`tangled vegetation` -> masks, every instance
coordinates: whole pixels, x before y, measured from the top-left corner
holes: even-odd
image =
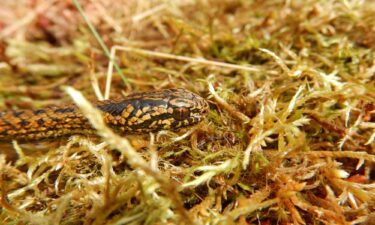
[[[68,0],[31,1],[20,0],[1,2],[0,15],[0,109],[35,109],[51,105],[59,105],[75,101],[99,133],[97,137],[74,136],[63,139],[28,143],[0,143],[0,224],[97,224],[348,224],[374,224],[375,218],[375,23],[375,2],[362,0],[265,0],[180,0],[137,1],[133,0],[81,0],[78,5]],[[201,95],[210,102],[210,111],[207,119],[195,127],[177,132],[164,131],[154,134],[120,136],[105,126],[100,115],[87,100],[124,96],[130,93],[171,87],[185,88]]]

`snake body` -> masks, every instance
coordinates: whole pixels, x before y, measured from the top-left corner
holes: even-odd
[[[174,130],[196,124],[204,118],[208,110],[208,104],[203,98],[198,95],[183,89],[168,89],[164,90],[131,94],[123,99],[113,100],[98,101],[95,105],[102,113],[105,123],[114,130],[124,133],[140,133],[155,132],[161,130]],[[55,106],[42,109],[32,110],[9,110],[0,112],[0,141],[20,140],[25,141],[29,141],[55,138],[77,134],[92,134],[96,132],[88,120],[80,111],[76,105],[72,104],[61,107]]]

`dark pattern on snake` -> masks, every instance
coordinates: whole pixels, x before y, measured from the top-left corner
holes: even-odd
[[[198,123],[206,116],[208,109],[208,103],[200,96],[183,89],[167,89],[165,90],[132,94],[120,100],[112,100],[100,101],[95,104],[102,112],[104,120],[108,126],[121,133],[141,133],[154,132],[162,130],[176,130],[180,128],[190,126]],[[86,117],[82,114],[77,106],[72,104],[64,107],[48,107],[43,109],[33,110],[11,110],[0,112],[0,141],[7,141],[16,140],[29,141],[54,138],[78,134],[94,134],[95,132]]]

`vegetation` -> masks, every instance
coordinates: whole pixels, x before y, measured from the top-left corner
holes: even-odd
[[[61,105],[74,100],[98,130],[98,137],[75,136],[60,140],[50,140],[34,143],[1,143],[0,148],[0,224],[10,224],[204,224],[371,224],[375,219],[375,55],[375,2],[359,0],[287,0],[197,0],[165,1],[105,0],[79,1],[80,6],[70,1],[19,1],[2,1],[0,11],[0,109],[40,108],[50,105]],[[104,126],[99,114],[86,99],[114,98],[134,92],[180,86],[198,93],[210,102],[208,118],[196,127],[174,133],[167,130],[156,134],[120,136]],[[100,42],[108,47],[107,54]]]

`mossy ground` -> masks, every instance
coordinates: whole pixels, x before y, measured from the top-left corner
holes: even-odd
[[[72,95],[92,120],[102,138],[74,136],[66,139],[24,144],[1,144],[0,156],[1,224],[304,224],[373,224],[375,205],[375,1],[348,0],[342,1],[294,0],[250,1],[244,0],[204,1],[139,1],[117,0],[79,1],[86,15],[108,49],[114,46],[126,47],[125,51],[117,51],[114,59],[121,71],[114,69],[109,96],[114,97],[134,92],[173,87],[182,87],[198,93],[210,101],[210,111],[207,119],[197,127],[177,133],[167,132],[151,135],[120,137],[105,128],[96,114],[75,91],[63,87],[72,86],[89,99],[101,98],[105,90],[109,60],[73,3],[69,1],[35,1],[20,0],[2,2],[0,9],[0,109],[37,108],[69,102]]]

